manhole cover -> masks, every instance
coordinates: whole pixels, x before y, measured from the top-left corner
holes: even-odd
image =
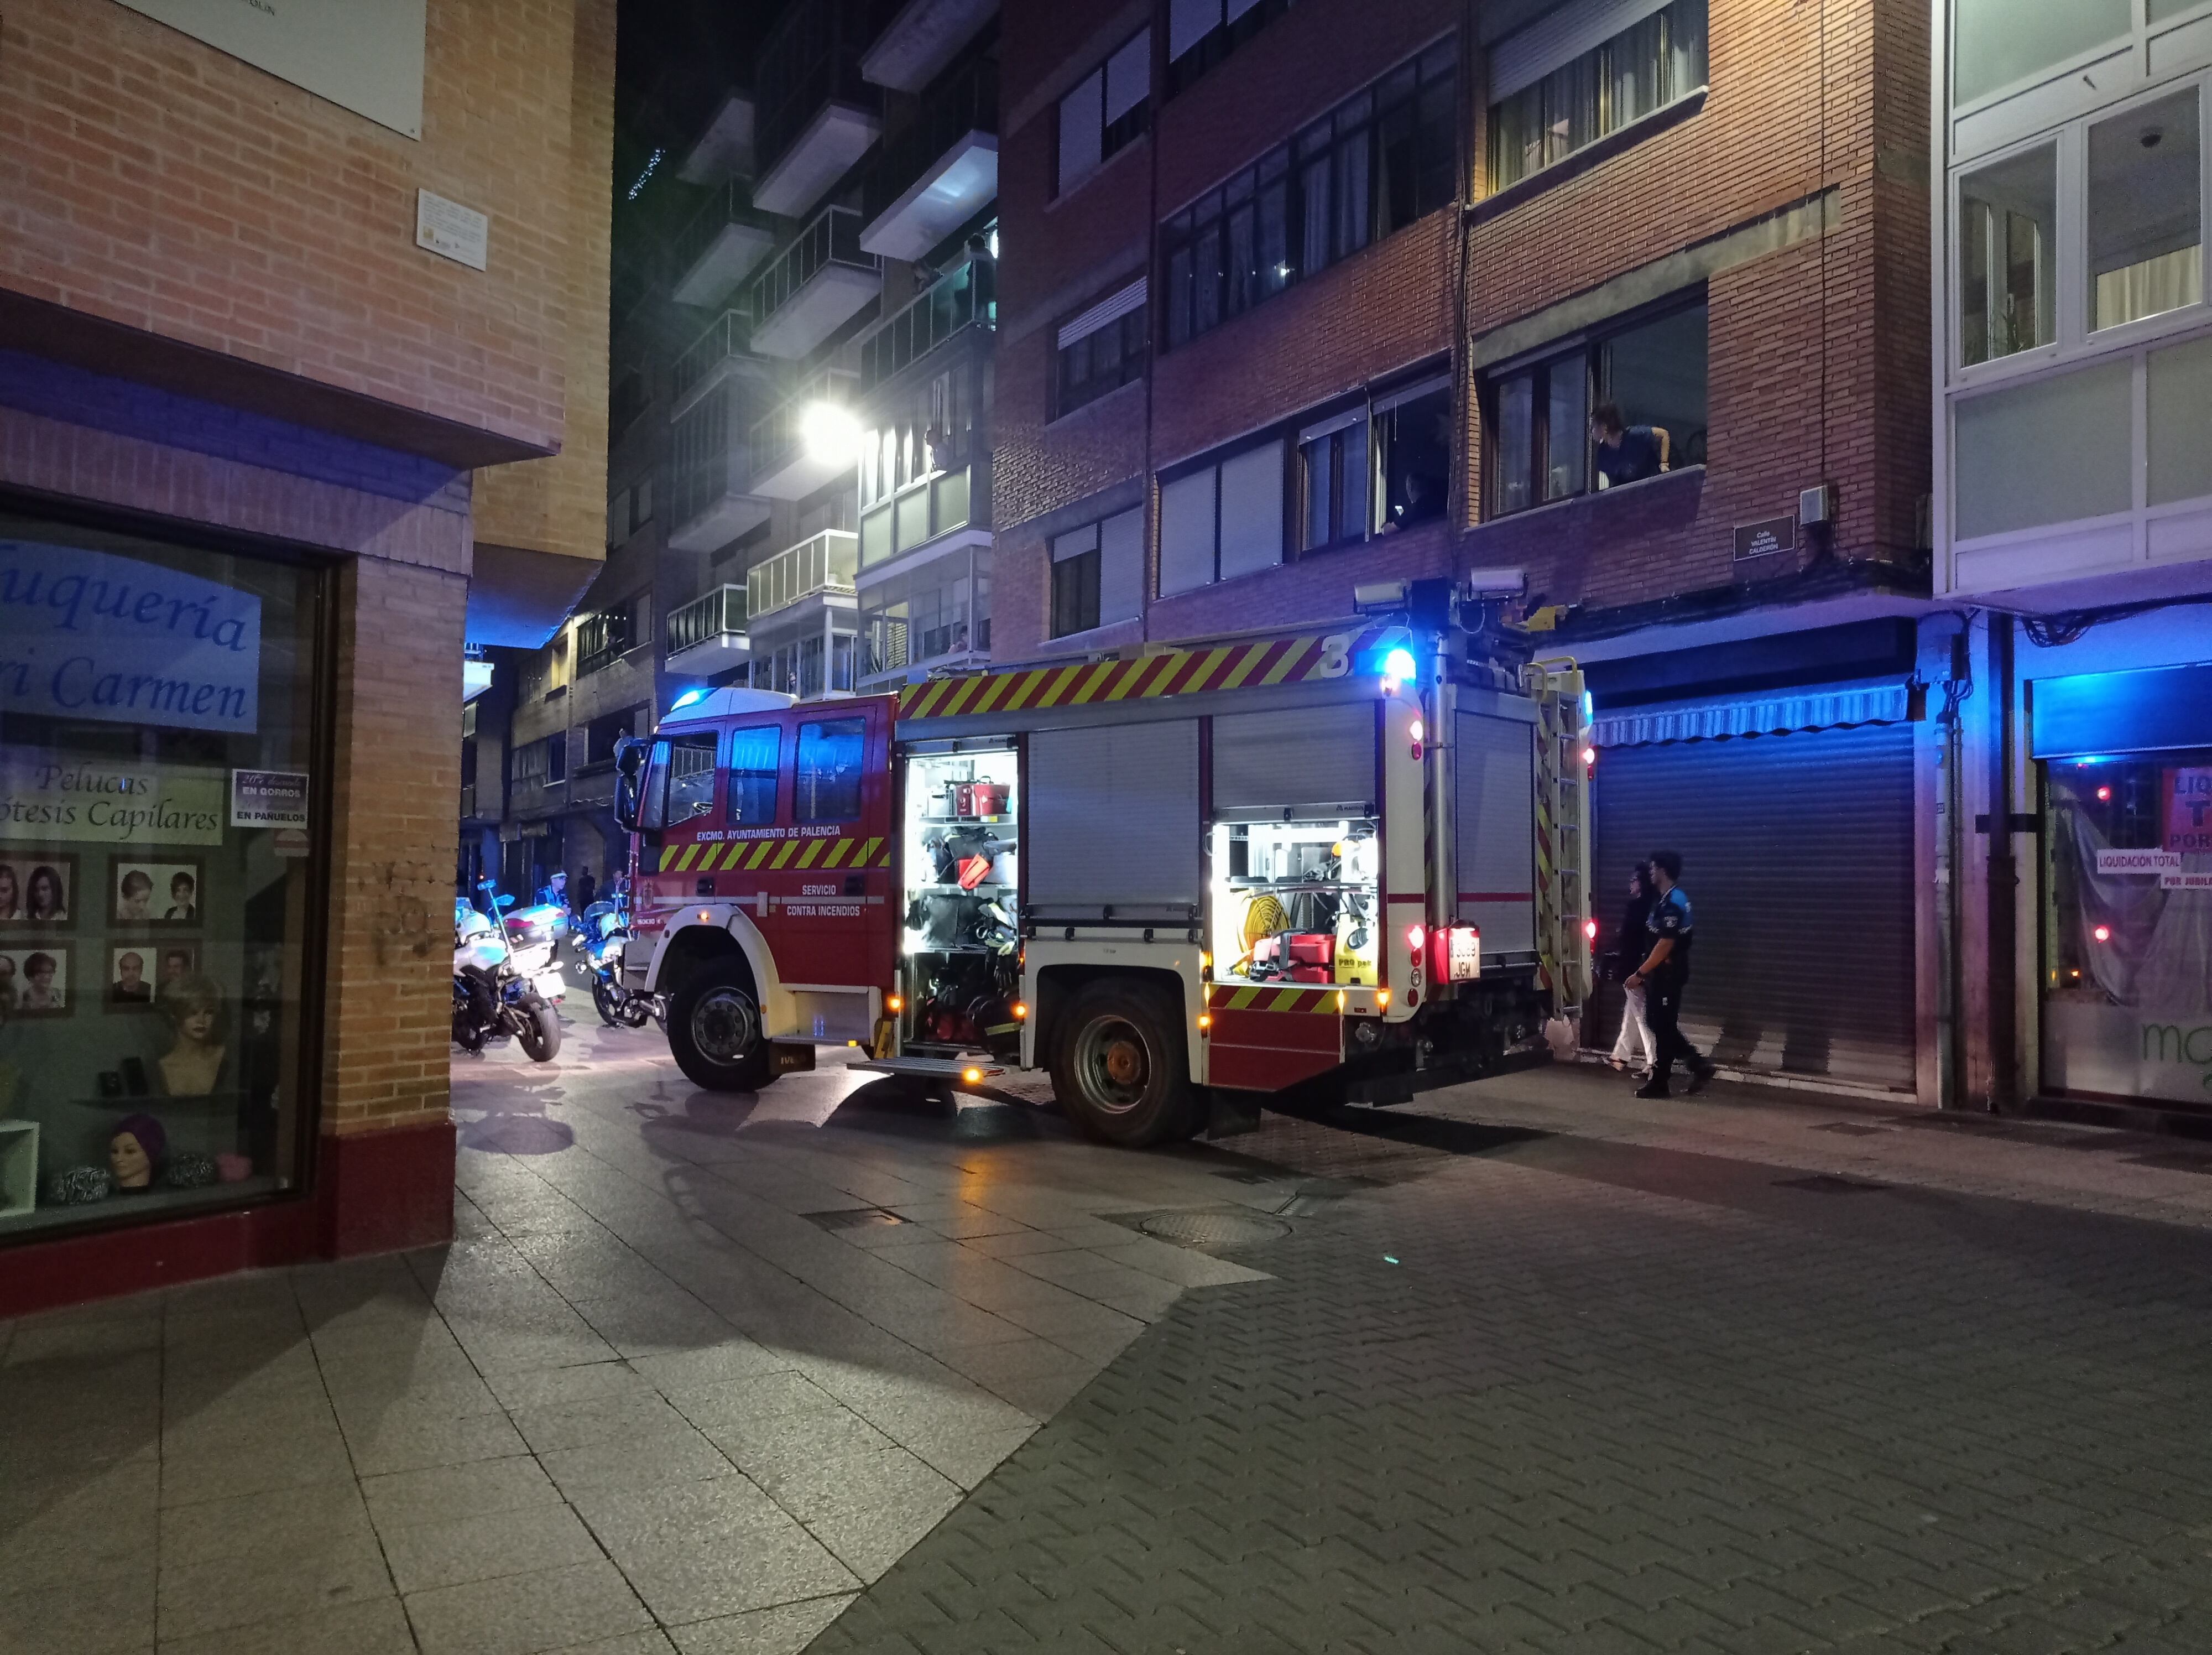
[[[864,1208],[806,1214],[803,1216],[823,1229],[832,1231],[902,1225],[906,1220],[890,1212],[877,1208]]]
[[[1820,1194],[1843,1194],[1881,1191],[1888,1187],[1883,1184],[1860,1181],[1827,1174],[1814,1174],[1807,1177],[1777,1181],[1777,1187],[1790,1188]]]
[[[1195,1250],[1233,1249],[1274,1240],[1291,1233],[1291,1226],[1275,1219],[1244,1212],[1185,1211],[1152,1214],[1139,1221],[1137,1227],[1144,1233],[1161,1240]]]
[[[1816,1125],[1814,1129],[1841,1135],[1856,1136],[1879,1135],[1886,1133],[1891,1129],[1849,1122],[1834,1122]]]

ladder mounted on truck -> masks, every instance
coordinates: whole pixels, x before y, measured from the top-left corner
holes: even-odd
[[[1557,1014],[1577,1019],[1591,988],[1590,951],[1594,934],[1589,896],[1589,708],[1583,675],[1571,659],[1531,661],[1522,668],[1523,689],[1538,709],[1536,831],[1539,963],[1541,983],[1552,992]]]

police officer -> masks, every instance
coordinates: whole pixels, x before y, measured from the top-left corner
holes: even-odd
[[[1649,864],[1653,886],[1658,894],[1644,926],[1652,943],[1644,964],[1626,980],[1626,987],[1645,989],[1647,1017],[1656,1044],[1651,1079],[1635,1095],[1647,1098],[1669,1098],[1669,1074],[1678,1056],[1688,1072],[1686,1092],[1695,1094],[1713,1077],[1714,1067],[1690,1046],[1679,1027],[1681,996],[1687,980],[1692,939],[1692,912],[1689,897],[1678,884],[1682,858],[1673,850],[1653,851]]]

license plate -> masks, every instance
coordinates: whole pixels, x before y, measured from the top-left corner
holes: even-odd
[[[1448,930],[1448,963],[1449,980],[1455,982],[1476,980],[1480,973],[1479,932],[1472,927],[1452,927]]]
[[[556,970],[542,972],[536,978],[537,986],[541,997],[550,1001],[558,1001],[565,995],[567,985],[563,973]]]

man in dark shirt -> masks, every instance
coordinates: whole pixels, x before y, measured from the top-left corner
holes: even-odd
[[[1678,885],[1682,860],[1675,851],[1662,850],[1652,853],[1650,862],[1652,883],[1658,894],[1645,924],[1651,946],[1644,962],[1626,981],[1626,986],[1644,988],[1647,1017],[1656,1044],[1651,1079],[1636,1095],[1648,1098],[1669,1098],[1669,1076],[1673,1063],[1679,1056],[1688,1073],[1687,1091],[1694,1094],[1713,1077],[1713,1067],[1691,1047],[1679,1028],[1681,996],[1687,980],[1693,938],[1692,906],[1686,893]]]
[[[1645,425],[1625,426],[1618,405],[1609,402],[1599,405],[1590,418],[1590,434],[1595,445],[1595,466],[1607,486],[1616,486],[1655,476],[1668,469],[1671,441],[1667,428]]]

